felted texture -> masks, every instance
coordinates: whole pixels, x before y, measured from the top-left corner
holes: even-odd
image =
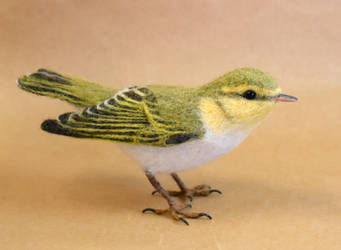
[[[114,249],[135,250],[182,250],[186,249],[281,250],[339,250],[341,245],[341,173],[340,169],[341,135],[341,70],[341,34],[340,1],[276,1],[268,0],[246,1],[204,1],[200,0],[162,1],[85,1],[1,0],[0,90],[1,104],[0,143],[0,248],[8,250],[76,250],[110,250]],[[140,213],[145,207],[166,208],[166,203],[159,195],[151,196],[152,188],[138,166],[112,142],[81,140],[46,133],[39,128],[41,121],[48,118],[54,119],[60,114],[75,109],[68,104],[48,98],[32,95],[17,88],[15,81],[20,74],[32,72],[42,66],[118,89],[141,84],[175,84],[195,88],[230,70],[244,65],[253,66],[269,72],[276,77],[284,92],[301,98],[296,104],[277,104],[269,117],[239,146],[230,153],[202,167],[183,172],[179,175],[188,187],[206,183],[224,192],[221,196],[214,194],[207,198],[194,198],[193,211],[209,213],[214,219],[189,220],[189,227],[168,218]],[[174,181],[166,175],[158,178],[164,188],[177,190]]]
[[[33,93],[57,98],[81,106],[89,106],[80,113],[66,113],[59,116],[58,120],[46,120],[41,127],[45,131],[61,135],[80,138],[101,139],[124,143],[164,146],[170,146],[188,142],[193,139],[200,140],[208,129],[217,132],[218,128],[229,134],[231,130],[241,129],[252,127],[266,115],[274,103],[270,98],[279,94],[279,88],[275,80],[268,74],[256,69],[248,68],[241,68],[233,71],[201,87],[194,88],[154,85],[143,87],[132,87],[119,91],[103,87],[98,84],[78,79],[42,69],[37,72],[18,79],[18,87]],[[249,91],[254,91],[254,97],[250,101],[242,95]]]
[[[62,75],[52,71],[43,69],[39,69],[38,71],[32,74],[24,76],[18,79],[18,86],[24,90],[35,94],[47,96],[60,99],[76,105],[85,107],[97,104],[113,96],[117,91],[113,89],[105,87],[99,84],[92,82],[75,78],[70,76]]]
[[[213,160],[222,155],[226,154],[232,150],[244,140],[248,136],[252,129],[253,128],[239,130],[233,129],[226,129],[222,132],[217,134],[209,129],[206,130],[204,135],[202,138],[194,140],[171,147],[153,147],[142,145],[120,144],[119,147],[128,152],[132,159],[134,160],[146,171],[153,174],[179,172],[187,170],[201,166]]]

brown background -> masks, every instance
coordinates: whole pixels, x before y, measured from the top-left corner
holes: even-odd
[[[218,1],[189,0],[169,1],[84,1],[2,0],[0,7],[0,96],[1,100],[0,151],[0,249],[254,249],[341,249],[341,168],[340,164],[341,86],[341,1],[279,1]],[[194,201],[194,209],[212,214],[213,220],[191,220],[190,228],[164,217],[140,214],[142,208],[166,206],[160,197],[150,195],[152,188],[138,167],[112,143],[77,140],[45,133],[39,130],[40,121],[74,109],[66,103],[25,93],[17,88],[15,82],[18,76],[43,67],[104,83],[117,88],[142,83],[157,83],[191,85],[200,85],[230,70],[242,66],[253,66],[272,73],[278,79],[284,92],[299,97],[300,101],[294,104],[278,104],[272,114],[243,144],[230,154],[200,168],[181,174],[188,185],[208,183],[224,192],[223,196],[215,195]],[[159,178],[167,187],[175,187],[168,177],[164,176]]]

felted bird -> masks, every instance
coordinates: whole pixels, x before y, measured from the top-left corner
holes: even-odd
[[[45,120],[41,125],[42,130],[52,133],[71,137],[106,140],[117,143],[135,159],[139,162],[148,179],[155,189],[154,193],[159,192],[167,201],[169,206],[165,209],[146,208],[143,212],[149,211],[159,215],[169,213],[174,219],[189,224],[186,218],[212,217],[206,213],[191,212],[190,205],[185,202],[176,202],[173,196],[183,196],[191,201],[194,196],[207,196],[213,192],[222,193],[206,184],[188,188],[176,173],[200,166],[220,156],[229,152],[244,140],[249,134],[265,117],[277,101],[288,102],[297,101],[295,97],[283,94],[275,79],[269,74],[253,68],[241,68],[232,71],[200,87],[193,88],[177,86],[149,85],[135,86],[119,90],[106,87],[96,83],[83,80],[44,69],[40,69],[36,72],[18,79],[18,85],[21,89],[40,95],[61,99],[82,108],[80,112],[71,112],[62,114],[56,119]],[[180,191],[168,191],[161,186],[154,175],[168,172],[179,186]]]

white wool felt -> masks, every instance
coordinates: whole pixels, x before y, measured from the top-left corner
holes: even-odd
[[[245,130],[237,130],[225,131],[221,134],[218,135],[213,133],[208,129],[204,137],[200,139],[169,147],[164,147],[146,146],[138,145],[120,144],[119,147],[129,154],[134,159],[140,164],[144,171],[147,171],[153,174],[164,173],[178,172],[201,166],[202,165],[219,157],[220,156],[229,152],[243,141],[253,129]]]

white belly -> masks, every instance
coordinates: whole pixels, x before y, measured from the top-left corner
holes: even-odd
[[[166,173],[183,171],[191,168],[198,167],[220,156],[229,152],[239,144],[246,138],[250,131],[231,131],[225,132],[219,135],[213,135],[209,130],[202,139],[192,141],[178,145],[166,147],[147,146],[137,145],[121,144],[119,145],[122,149],[130,154],[142,167],[145,171],[147,170],[154,174],[161,173]]]

